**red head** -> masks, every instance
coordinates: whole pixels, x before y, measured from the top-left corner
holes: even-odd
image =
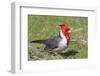
[[[66,24],[61,24],[60,26],[60,30],[63,32],[59,35],[63,38],[64,36],[66,39],[67,45],[68,45],[70,41],[70,37],[68,31],[69,33],[72,29],[71,26],[65,25]],[[63,33],[63,34],[62,35],[62,33]]]
[[[63,32],[70,32],[68,31],[72,30],[71,26],[65,25],[66,24],[62,24],[61,23],[60,28]]]

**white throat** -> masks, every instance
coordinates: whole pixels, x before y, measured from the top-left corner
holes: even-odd
[[[60,30],[60,34],[61,38],[66,39],[62,31],[63,30]]]
[[[60,35],[61,37],[63,42],[66,43],[68,42],[65,40],[67,40],[65,36],[62,31],[61,29],[60,31]]]

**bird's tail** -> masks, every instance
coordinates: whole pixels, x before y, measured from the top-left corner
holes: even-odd
[[[31,41],[31,43],[44,43],[45,45],[46,40],[35,40]]]

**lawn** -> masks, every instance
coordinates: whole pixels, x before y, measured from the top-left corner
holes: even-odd
[[[32,15],[28,15],[28,59],[29,61],[36,60],[47,60],[64,59],[79,59],[88,58],[88,17],[82,17],[66,16],[46,16]],[[61,24],[63,24],[61,23],[69,25],[74,28],[73,29],[71,33],[70,34],[71,41],[68,47],[68,48],[64,49],[62,54],[56,54],[58,55],[51,54],[47,51],[49,50],[44,50],[45,45],[43,44],[34,43],[30,43],[30,41],[35,40],[41,40],[50,38],[58,35],[59,33],[59,28],[56,27],[60,25]]]

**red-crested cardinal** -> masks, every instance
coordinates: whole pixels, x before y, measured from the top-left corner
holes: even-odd
[[[47,46],[43,49],[48,49],[49,52],[53,52],[60,53],[66,48],[67,48],[70,42],[70,39],[69,32],[73,29],[69,26],[64,24],[60,24],[62,25],[59,25],[60,29],[60,31],[59,35],[52,38],[47,39],[43,40],[35,40],[30,42],[33,43],[42,43],[46,45]]]

